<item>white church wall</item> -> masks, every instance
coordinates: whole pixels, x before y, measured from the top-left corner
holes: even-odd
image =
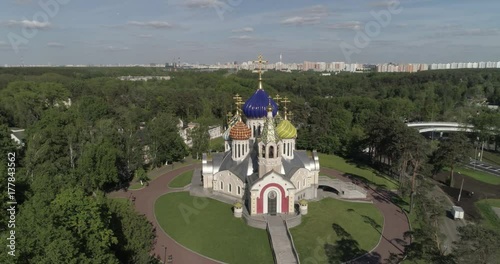
[[[242,199],[244,192],[244,183],[235,175],[229,171],[222,171],[215,174],[214,179],[214,191],[222,192],[222,193],[234,196]]]

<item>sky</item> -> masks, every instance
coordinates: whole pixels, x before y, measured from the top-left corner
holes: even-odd
[[[255,60],[260,53],[271,62],[278,62],[281,53],[283,62],[323,61],[327,62],[338,61],[365,63],[382,63],[386,62],[405,63],[463,62],[474,61],[500,61],[500,22],[498,13],[500,0],[344,0],[315,1],[299,0],[1,0],[0,5],[0,64],[49,64],[53,65],[72,64],[139,64],[172,62],[178,58],[183,62],[212,64],[219,62]]]

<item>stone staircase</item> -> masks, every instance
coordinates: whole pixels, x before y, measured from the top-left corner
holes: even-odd
[[[287,228],[283,219],[279,216],[268,216],[267,228],[270,239],[272,246],[273,252],[275,259],[275,263],[280,264],[295,264],[299,263],[297,252],[296,252],[288,232]]]

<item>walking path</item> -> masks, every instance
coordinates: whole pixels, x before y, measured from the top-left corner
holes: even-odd
[[[271,238],[272,245],[276,260],[276,264],[293,264],[298,263],[292,248],[292,242],[288,236],[287,233],[286,227],[283,220],[280,216],[268,216],[268,226],[269,234]]]
[[[135,197],[135,207],[138,212],[145,215],[153,225],[156,231],[156,240],[152,254],[158,255],[163,262],[171,254],[175,263],[204,264],[221,263],[217,261],[210,259],[188,249],[177,243],[162,230],[157,221],[155,216],[154,207],[155,201],[161,196],[167,193],[179,191],[168,188],[168,183],[181,173],[201,167],[200,163],[180,168],[176,170],[167,172],[152,181],[148,187],[138,190],[131,190],[127,191],[121,190],[108,194],[108,197],[113,198],[119,197],[126,198]],[[381,240],[373,251],[351,262],[352,263],[384,263],[385,259],[389,258],[391,253],[398,254],[403,253],[404,245],[409,242],[403,238],[403,233],[409,230],[409,226],[406,216],[400,209],[400,208],[391,202],[392,193],[388,191],[376,191],[371,189],[368,193],[368,197],[372,197],[375,206],[381,211],[384,216],[384,222]],[[346,181],[350,180],[339,172],[335,170],[322,167],[321,172],[327,175],[333,176]],[[286,235],[286,231],[280,233]],[[165,254],[165,246],[167,249]],[[281,245],[276,248],[281,248]]]
[[[148,187],[139,190],[119,191],[108,194],[108,197],[112,198],[121,197],[126,198],[135,197],[135,207],[138,212],[145,215],[147,218],[153,225],[156,231],[156,240],[152,254],[159,256],[162,261],[167,261],[165,260],[170,255],[172,255],[173,263],[206,264],[214,264],[219,262],[200,255],[182,246],[176,242],[163,231],[157,221],[155,216],[154,205],[156,200],[161,196],[167,193],[178,191],[179,190],[173,190],[168,187],[168,183],[175,177],[184,172],[192,170],[201,167],[201,164],[192,164],[166,173],[153,180]],[[167,248],[166,253],[165,252],[165,247]]]
[[[404,250],[404,246],[410,241],[404,238],[404,233],[410,230],[408,220],[406,216],[398,206],[391,202],[391,197],[395,195],[389,191],[378,191],[370,189],[367,196],[373,198],[374,205],[380,210],[384,217],[383,229],[379,243],[372,251],[357,259],[349,263],[361,263],[365,264],[378,263],[385,263],[388,258],[393,254],[401,254]],[[321,168],[321,173],[327,175],[332,176],[345,181],[350,181],[350,179],[342,175],[342,173],[332,169],[326,168]]]
[[[451,218],[451,211],[448,216],[448,211],[455,205],[453,201],[444,193],[440,187],[436,185],[428,195],[431,199],[437,202],[438,205],[441,206],[443,214],[440,216],[439,227],[440,232],[444,235],[444,240],[442,244],[443,251],[444,255],[450,253],[452,249],[453,243],[460,240],[458,229],[456,228],[467,225],[465,220],[455,220]]]

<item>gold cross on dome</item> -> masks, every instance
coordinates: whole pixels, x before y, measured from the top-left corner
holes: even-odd
[[[258,63],[259,65],[258,71],[259,77],[259,89],[262,89],[261,80],[262,82],[262,64],[265,64],[269,62],[265,60],[263,60],[263,56],[261,55],[259,55],[257,61],[254,61],[254,63]]]
[[[277,105],[279,106],[279,103],[281,99],[284,99],[278,95],[280,94],[278,94],[274,97],[276,98],[273,98]]]
[[[291,103],[290,102],[287,97],[284,97],[282,101],[280,102],[284,103],[284,110],[285,120],[287,120],[287,114],[288,116],[287,109],[287,103]]]
[[[238,94],[236,94],[233,98],[235,101],[236,108],[237,114],[240,114],[240,106],[243,104],[241,96]]]
[[[286,118],[290,118],[291,121],[291,119],[294,114],[290,111],[291,112],[288,112],[286,116],[288,117]]]
[[[262,65],[268,63],[268,61],[264,60],[262,55],[260,55],[259,54],[258,59],[257,61],[254,61],[254,63],[258,63],[259,65],[259,76],[261,73],[262,69]]]

